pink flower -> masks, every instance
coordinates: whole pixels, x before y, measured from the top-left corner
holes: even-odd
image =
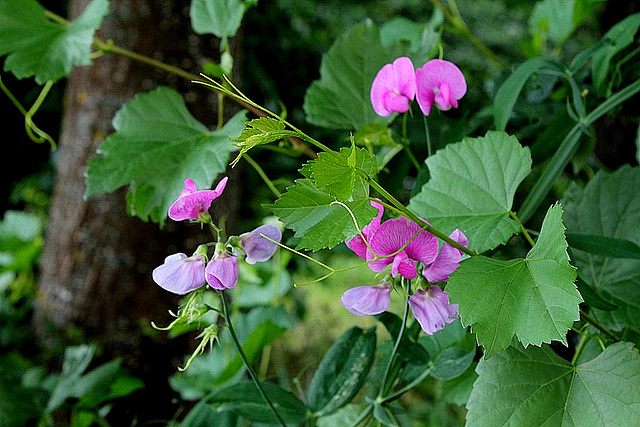
[[[342,305],[348,310],[354,314],[362,316],[379,314],[389,309],[391,303],[390,292],[390,284],[384,282],[383,284],[372,286],[361,286],[350,289],[344,292],[341,298]]]
[[[413,100],[416,90],[415,74],[413,65],[411,61],[408,57],[399,57],[391,64],[387,64],[380,69],[375,78],[372,84],[370,96],[374,111],[381,116],[389,116],[394,112],[403,113],[409,110],[409,101]]]
[[[450,274],[458,268],[462,255],[462,251],[445,242],[442,247],[437,257],[432,264],[425,266],[422,272],[423,275],[428,281],[433,283],[447,281]],[[465,234],[461,230],[457,229],[450,234],[450,238],[463,246],[468,247],[468,240]]]
[[[362,237],[363,235],[368,243],[370,237],[380,225],[382,216],[385,208],[379,202],[371,201],[372,206],[378,209],[378,213],[376,217],[373,218],[369,224],[363,227],[361,231],[362,235],[358,234],[350,240],[345,240],[346,246],[358,255],[361,259],[366,259],[367,244],[365,242]]]
[[[191,257],[187,257],[184,253],[176,253],[165,258],[164,264],[155,268],[152,273],[153,281],[166,290],[176,294],[183,295],[200,287],[205,284],[205,272],[204,257],[201,255],[195,255]]]
[[[263,225],[250,232],[246,233],[240,235],[241,241],[241,245],[246,254],[246,262],[250,264],[254,264],[257,262],[264,262],[270,259],[275,252],[278,246],[278,245],[260,235],[262,234],[279,243],[282,237],[282,232],[276,227],[272,225]]]
[[[448,61],[437,59],[429,60],[423,67],[417,69],[415,76],[417,101],[423,113],[428,116],[434,103],[442,110],[445,111],[458,106],[457,101],[465,95],[467,88],[464,76],[456,65]]]
[[[421,262],[428,265],[434,262],[438,253],[438,239],[433,235],[423,230],[415,222],[402,217],[388,220],[381,224],[370,237],[370,245],[373,252],[367,248],[366,257],[367,261],[371,261],[368,266],[375,272],[381,272],[387,265],[392,264],[391,274],[394,278],[399,274],[408,279],[414,279],[417,275],[417,267],[416,262]],[[394,254],[396,255],[385,258],[374,260],[375,256],[379,257]]]
[[[420,289],[408,299],[413,315],[420,325],[425,333],[432,335],[436,332],[444,328],[446,324],[450,323],[459,317],[457,304],[449,304],[448,294],[443,291],[439,286],[431,286],[425,291]]]
[[[224,177],[218,184],[214,190],[202,190],[198,191],[194,182],[190,179],[184,180],[185,188],[179,195],[177,200],[173,203],[169,209],[168,217],[176,221],[185,220],[199,220],[199,214],[207,211],[211,205],[212,201],[220,196],[224,190],[228,178]]]
[[[216,256],[214,259],[210,260],[205,269],[205,275],[206,281],[213,289],[222,290],[235,287],[238,280],[238,276],[237,257],[229,255],[228,253],[223,253]]]

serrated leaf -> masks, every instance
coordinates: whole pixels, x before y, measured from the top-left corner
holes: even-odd
[[[369,185],[365,178],[361,176],[357,169],[361,170],[369,177],[373,176],[377,171],[377,162],[375,157],[370,154],[367,150],[355,147],[350,148],[341,148],[340,154],[323,152],[319,153],[318,159],[310,162],[310,176],[314,181],[317,188],[328,193],[333,196],[342,201],[347,201],[353,199],[353,197],[361,197],[369,194]]]
[[[479,252],[494,248],[500,244],[504,243],[515,233],[519,231],[519,224],[509,217],[514,196],[519,183],[529,174],[531,167],[531,159],[529,149],[521,146],[516,138],[505,133],[492,131],[480,138],[466,138],[461,142],[448,145],[426,160],[431,178],[417,195],[412,198],[408,208],[447,234],[457,228],[461,229],[469,239],[470,248]]]
[[[296,181],[296,185],[288,189],[274,204],[267,206],[284,223],[296,232],[294,236],[301,239],[298,245],[300,249],[316,250],[334,247],[345,239],[353,236],[357,231],[351,215],[344,207],[334,203],[336,198],[316,188],[311,179],[301,179]],[[344,203],[352,212],[360,226],[368,224],[378,211],[371,206],[367,195]]]
[[[370,101],[370,88],[376,74],[390,59],[381,42],[378,28],[372,21],[367,21],[354,27],[336,41],[322,59],[320,71],[320,80],[314,81],[306,92],[303,107],[309,122],[326,128],[356,130],[366,123],[375,122],[388,123],[393,119],[378,116],[374,111]]]
[[[271,143],[282,139],[289,136],[297,136],[296,132],[285,130],[285,125],[281,121],[271,118],[259,118],[247,122],[247,127],[235,140],[241,151],[233,163],[235,163],[247,152],[251,149],[257,146]]]
[[[428,22],[424,23],[422,22],[418,23],[404,17],[396,17],[386,22],[381,26],[380,31],[381,42],[386,48],[394,53],[392,57],[408,56],[413,62],[416,67],[422,66],[428,59],[433,57],[440,39],[440,32],[435,29],[442,24],[442,16],[437,8],[434,12],[434,17]]]
[[[565,219],[568,232],[576,234],[589,234],[628,241],[635,245],[640,245],[640,195],[637,190],[640,186],[640,168],[627,165],[612,173],[600,172],[583,188],[573,185],[566,191],[563,200],[566,211]],[[632,258],[614,258],[607,252],[596,254],[570,247],[572,258],[581,273],[581,277],[597,292],[619,308],[612,311],[595,310],[598,320],[614,330],[621,330],[628,326],[640,332],[640,320],[637,314],[640,310],[640,260]]]
[[[373,363],[376,349],[376,341],[375,328],[365,330],[353,327],[340,336],[326,353],[312,379],[309,390],[308,397],[309,406],[314,412],[314,416],[321,416],[333,413],[350,402],[365,382],[369,371]]]
[[[191,178],[199,189],[209,188],[217,176],[225,171],[233,148],[230,139],[236,138],[244,128],[246,112],[237,113],[221,130],[210,131],[190,114],[180,94],[166,87],[161,87],[153,91],[138,95],[119,110],[112,122],[116,132],[108,137],[98,150],[98,156],[89,160],[85,197],[100,193],[109,192],[128,184],[129,188],[127,199],[132,213],[143,219],[162,223],[171,204],[184,188],[184,179]]]
[[[191,24],[195,33],[200,34],[213,34],[220,38],[225,38],[234,36],[239,28],[245,12],[245,3],[241,0],[192,0],[191,4],[190,13]]]
[[[629,343],[621,342],[611,346],[591,361],[575,366],[556,355],[549,347],[524,349],[520,345],[516,345],[479,364],[477,370],[479,377],[475,383],[468,405],[467,421],[470,426],[536,425],[589,426],[623,426],[640,425],[640,358]]]
[[[207,404],[219,410],[230,410],[240,415],[250,421],[265,423],[278,424],[278,420],[271,411],[268,405],[264,400],[253,382],[243,382],[222,388],[206,398]],[[307,407],[296,396],[273,383],[262,381],[261,385],[282,418],[287,423],[298,423],[307,418]]]
[[[36,0],[2,0],[0,4],[0,56],[7,55],[3,70],[12,72],[18,79],[34,76],[37,83],[42,85],[48,81],[56,81],[69,75],[73,66],[91,65],[90,56],[94,33],[100,26],[104,17],[108,13],[109,5],[107,0],[92,0],[78,18],[65,25],[55,23],[46,18],[44,9]]]
[[[569,263],[562,221],[562,208],[556,204],[547,212],[537,243],[524,259],[516,259],[505,261],[480,256],[476,256],[462,262],[459,268],[451,275],[447,289],[452,302],[457,303],[463,324],[470,325],[477,338],[478,343],[484,347],[486,359],[510,345],[514,335],[526,346],[531,344],[539,346],[555,339],[566,344],[566,332],[579,317],[578,306],[582,299],[574,284],[577,272]]]

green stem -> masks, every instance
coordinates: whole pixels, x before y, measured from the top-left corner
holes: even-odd
[[[371,413],[373,409],[373,405],[368,405],[360,414],[356,420],[351,424],[352,427],[356,427],[360,425]]]
[[[618,342],[622,340],[594,318],[592,317],[582,309],[580,309],[580,314],[583,319],[602,332],[614,341]]]
[[[514,211],[510,211],[510,215],[520,226],[522,232],[524,236],[528,242],[532,247],[535,246],[535,242],[530,235]]]
[[[278,420],[282,426],[286,426],[285,422],[277,411],[272,402],[262,387],[244,352],[233,327],[226,298],[224,291],[219,291],[222,303],[225,320],[236,348],[242,359],[256,387],[264,400],[268,405],[273,414]]]
[[[424,124],[426,141],[427,147],[427,154],[429,158],[432,154],[432,149],[431,145],[430,134],[427,121],[427,116],[423,115],[423,120]]]
[[[268,178],[266,174],[256,161],[254,161],[249,155],[245,153],[243,157],[256,171],[268,187],[277,198],[278,198],[282,195],[269,178]]]
[[[410,383],[404,387],[385,397],[381,398],[382,402],[388,402],[394,400],[399,397],[403,394],[412,389],[421,383],[429,376],[431,372],[432,366],[429,366],[420,376],[415,379]]]
[[[533,215],[563,171],[578,150],[580,140],[583,130],[605,114],[640,91],[640,79],[632,83],[609,98],[599,105],[580,122],[573,127],[562,142],[543,173],[537,181],[518,211],[518,215],[522,223],[526,223]]]

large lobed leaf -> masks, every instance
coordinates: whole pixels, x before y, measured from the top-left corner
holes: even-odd
[[[516,138],[505,133],[492,131],[480,138],[466,138],[461,142],[449,145],[426,160],[431,178],[422,188],[421,192],[412,198],[408,208],[432,224],[447,233],[459,228],[467,235],[471,249],[481,252],[495,247],[505,242],[515,233],[519,231],[519,224],[509,217],[516,189],[522,180],[529,174],[531,167],[531,159],[529,149],[521,146]]]
[[[565,192],[563,203],[566,209],[565,219],[568,232],[579,235],[583,234],[599,236],[630,242],[629,246],[640,245],[640,192],[640,168],[627,165],[612,173],[600,172],[583,188],[574,184]],[[571,247],[571,255],[585,281],[598,292],[619,308],[612,311],[595,311],[599,320],[614,330],[621,330],[626,327],[631,327],[640,333],[640,320],[637,315],[640,310],[640,260],[632,258],[612,257],[610,249],[595,255],[593,250],[588,252]]]
[[[556,355],[550,347],[524,349],[518,343],[489,360],[481,361],[477,367],[478,377],[468,403],[467,425],[472,426],[501,426],[506,425],[525,426],[625,426],[640,425],[640,358],[630,343],[620,342],[609,347],[596,358],[588,362],[575,366]]]
[[[295,231],[295,237],[301,238],[297,248],[312,250],[334,247],[345,239],[356,234],[357,230],[350,212],[345,207],[335,203],[338,200],[327,192],[318,189],[311,179],[301,179],[296,181],[296,185],[291,187],[273,204],[267,207],[284,223]],[[359,226],[362,227],[370,222],[376,213],[376,209],[371,206],[367,194],[362,194],[350,201],[344,202],[354,216]]]
[[[184,188],[184,179],[191,178],[200,190],[209,188],[216,177],[226,169],[233,146],[229,140],[237,137],[244,128],[245,112],[238,113],[219,130],[210,131],[189,113],[180,94],[166,87],[161,87],[153,91],[138,95],[119,110],[112,122],[116,132],[107,138],[98,151],[99,155],[89,161],[85,197],[100,193],[109,192],[128,184],[129,188],[128,198],[130,211],[142,219],[162,223],[171,204]]]
[[[451,276],[447,288],[451,301],[458,304],[463,324],[470,325],[477,338],[478,343],[484,347],[486,359],[510,345],[514,334],[526,346],[530,344],[538,346],[556,339],[566,344],[566,332],[579,317],[578,306],[582,299],[574,283],[576,271],[569,263],[562,221],[562,208],[555,204],[547,213],[537,243],[524,259],[516,259],[505,261],[479,256],[463,261],[458,269]]]
[[[45,10],[36,0],[2,0],[0,4],[0,56],[7,55],[4,67],[4,71],[11,71],[19,79],[34,76],[37,83],[42,84],[68,76],[73,66],[91,65],[90,56],[94,33],[100,26],[104,17],[108,12],[109,6],[107,0],[92,0],[79,17],[65,26],[51,21],[45,15]]]

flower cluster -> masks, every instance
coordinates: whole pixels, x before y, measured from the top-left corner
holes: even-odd
[[[378,209],[378,215],[354,238],[344,243],[360,257],[367,260],[370,268],[379,273],[391,264],[391,275],[394,279],[399,275],[406,279],[414,279],[420,275],[430,283],[446,282],[450,274],[458,267],[462,257],[462,251],[446,242],[440,247],[438,239],[411,220],[401,217],[381,222],[384,207],[373,200],[371,204]],[[449,304],[448,296],[439,286],[431,285],[425,290],[419,289],[408,299],[413,314],[427,334],[433,334],[458,317],[457,304]],[[358,315],[374,315],[386,311],[390,306],[391,283],[386,281],[381,284],[373,286],[362,286],[350,289],[343,294],[341,301],[344,307],[351,312]],[[448,237],[463,246],[468,246],[468,240],[462,231],[457,229]]]
[[[381,116],[390,116],[393,112],[403,113],[409,110],[409,102],[416,98],[422,112],[428,117],[434,102],[441,110],[445,111],[458,106],[458,100],[464,96],[467,90],[466,82],[462,73],[456,65],[448,61],[439,59],[433,59],[427,62],[420,68],[414,71],[414,65],[408,57],[399,57],[391,64],[387,64],[380,69],[373,82],[370,95],[374,111]]]
[[[188,257],[183,253],[178,253],[168,256],[163,264],[154,269],[152,275],[154,282],[166,290],[176,294],[183,295],[199,288],[206,283],[214,289],[221,290],[235,287],[238,280],[238,257],[244,256],[246,262],[250,264],[267,261],[274,253],[282,236],[281,230],[272,225],[263,225],[250,232],[231,237],[224,243],[218,242],[206,245],[200,245],[192,256]],[[207,212],[213,200],[221,195],[228,179],[224,177],[214,190],[202,190],[198,191],[193,181],[189,179],[185,181],[185,188],[169,209],[169,217],[175,220],[194,220],[208,223],[211,219]],[[208,253],[210,245],[215,247],[213,256],[209,259]]]

